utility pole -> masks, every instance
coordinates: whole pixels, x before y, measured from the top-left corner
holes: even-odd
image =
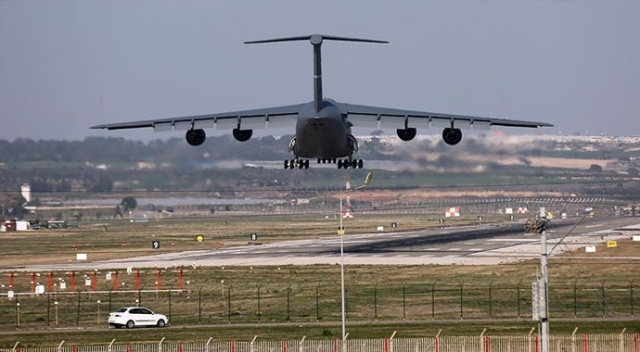
[[[539,329],[541,340],[541,352],[549,352],[550,342],[549,316],[548,297],[549,299],[548,290],[549,285],[548,274],[548,257],[549,253],[547,249],[547,228],[549,224],[546,218],[546,211],[542,208],[539,217],[527,221],[525,225],[526,232],[540,234],[540,241],[541,245],[540,252],[540,269],[542,276],[540,279],[536,278],[536,282],[534,283],[532,292],[533,298],[533,318],[538,321]]]
[[[549,352],[550,341],[549,334],[549,323],[548,314],[549,310],[548,305],[548,268],[547,235],[547,231],[543,228],[541,235],[541,265],[542,279],[541,283],[542,289],[538,298],[542,301],[539,324],[540,325],[541,341],[541,352]]]

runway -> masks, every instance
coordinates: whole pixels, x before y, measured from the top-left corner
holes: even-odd
[[[425,265],[430,264],[453,265],[489,265],[538,258],[540,253],[539,234],[525,234],[521,223],[512,223],[501,225],[482,225],[463,227],[439,228],[408,232],[378,232],[344,236],[344,263],[350,265]],[[120,269],[131,268],[185,266],[236,266],[340,264],[340,236],[313,239],[277,242],[259,245],[247,245],[220,249],[179,252],[116,260],[27,267],[23,270]],[[640,233],[640,218],[583,219],[577,226],[578,218],[555,222],[549,232],[548,246],[554,248],[551,256],[612,240],[628,239]],[[555,245],[570,232],[560,245]]]

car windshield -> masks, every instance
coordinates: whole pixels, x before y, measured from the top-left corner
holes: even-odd
[[[120,308],[115,311],[117,313],[123,313],[127,311],[129,309],[125,307],[122,308]]]

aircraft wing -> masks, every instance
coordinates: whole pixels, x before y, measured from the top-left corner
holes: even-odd
[[[492,126],[524,127],[525,128],[552,127],[552,124],[541,122],[515,120],[486,117],[460,115],[397,109],[350,104],[342,104],[341,109],[343,113],[347,115],[347,119],[352,122],[354,127],[392,128],[401,129],[409,128],[450,127],[462,129],[465,128],[472,128],[478,130],[487,130]]]
[[[143,128],[152,128],[156,131],[164,131],[198,129],[214,128],[218,130],[245,129],[257,129],[271,127],[294,127],[298,113],[303,104],[281,106],[212,114],[179,117],[118,123],[97,125],[90,128],[95,129],[102,129],[113,130]]]

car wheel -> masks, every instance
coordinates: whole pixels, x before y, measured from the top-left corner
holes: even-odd
[[[164,320],[160,319],[157,323],[157,325],[160,329],[161,328],[165,327],[166,324]]]
[[[126,327],[130,329],[134,327],[135,325],[135,323],[131,320],[126,323]]]

